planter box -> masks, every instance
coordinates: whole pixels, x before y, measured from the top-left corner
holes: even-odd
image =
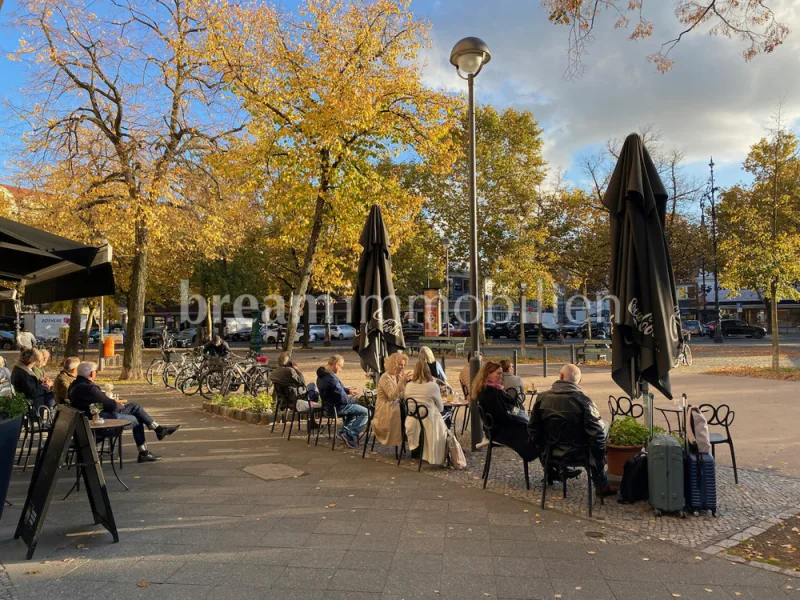
[[[0,519],[2,515],[5,506],[5,502],[10,481],[11,474],[22,422],[22,415],[10,420],[0,421]]]
[[[261,413],[255,411],[251,411],[247,410],[249,411],[245,411],[245,420],[247,423],[256,425],[259,424]]]
[[[616,446],[607,444],[607,469],[609,474],[622,477],[624,469],[625,462],[640,452],[642,448],[641,446]]]
[[[260,417],[259,424],[262,425],[271,425],[275,414],[271,411],[267,411],[269,412],[260,413]]]
[[[213,405],[211,402],[205,401],[202,403],[202,407],[203,411],[211,413],[212,412],[214,412]]]
[[[236,420],[243,421],[245,420],[245,413],[246,411],[242,409],[233,409],[231,417]]]
[[[220,413],[219,411],[220,416],[221,416],[225,418],[231,418],[233,415],[233,409],[229,407],[225,407],[223,406],[219,409]]]
[[[213,413],[217,415],[222,415],[222,406],[218,404],[214,404],[212,410]]]

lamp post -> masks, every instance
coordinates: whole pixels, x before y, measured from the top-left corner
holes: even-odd
[[[716,215],[715,192],[717,188],[714,185],[714,163],[712,157],[709,164],[711,181],[710,197],[712,226],[712,237],[713,255],[714,277],[715,309],[717,320],[714,330],[714,343],[723,343],[723,335],[722,331],[719,298],[718,266],[717,251],[717,228]]]
[[[472,358],[470,362],[470,376],[473,381],[480,367],[480,313],[483,309],[480,295],[477,232],[476,155],[475,115],[474,104],[474,79],[479,73],[484,65],[490,61],[491,57],[487,44],[477,37],[466,37],[459,41],[451,51],[450,62],[457,70],[458,75],[468,82],[468,106],[469,140],[468,154],[469,164],[470,241],[470,261],[471,329],[470,333]],[[471,450],[475,451],[477,446],[482,440],[482,426],[478,412],[475,398],[471,398]]]
[[[446,237],[442,240],[442,244],[445,250],[445,268],[446,272],[445,287],[445,312],[446,332],[446,336],[450,337],[449,305],[450,299],[450,289],[449,266],[449,248],[452,242]]]
[[[702,308],[702,313],[698,317],[699,320],[704,321],[707,313],[707,294],[705,253],[702,251],[701,258],[702,280],[702,299],[703,303]],[[702,195],[700,200],[701,216],[701,227],[704,237],[706,233],[705,210],[705,194]]]

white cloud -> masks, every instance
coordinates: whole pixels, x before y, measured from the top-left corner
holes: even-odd
[[[475,82],[478,101],[532,110],[546,132],[545,154],[552,167],[573,168],[575,153],[586,147],[601,145],[609,138],[620,138],[648,123],[661,131],[664,145],[685,149],[687,162],[707,163],[710,154],[721,167],[740,164],[751,145],[762,136],[780,99],[784,99],[783,114],[791,124],[800,120],[800,8],[788,0],[771,2],[780,18],[789,22],[795,32],[774,54],[745,63],[740,55],[744,46],[737,40],[710,36],[698,31],[687,36],[672,52],[677,65],[666,75],[659,74],[644,58],[680,29],[669,2],[646,2],[647,16],[655,22],[656,30],[652,39],[630,43],[624,30],[614,30],[612,14],[605,15],[596,28],[596,37],[586,61],[587,71],[578,81],[565,81],[567,29],[552,25],[536,0],[499,0],[494,4],[473,0],[441,0],[424,15],[432,21],[433,48],[429,51],[426,78],[430,84],[464,92],[466,87],[449,64],[449,54],[453,44],[465,35],[476,35],[486,41],[492,52],[492,60]]]

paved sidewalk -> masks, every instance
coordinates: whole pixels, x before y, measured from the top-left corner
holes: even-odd
[[[93,525],[84,494],[74,493],[66,502],[54,499],[34,561],[24,561],[24,544],[11,539],[26,489],[26,479],[15,473],[10,498],[16,506],[7,509],[0,525],[0,554],[20,600],[164,598],[201,600],[248,599],[314,600],[521,599],[575,598],[628,600],[684,598],[747,598],[757,600],[798,597],[799,580],[719,559],[664,541],[605,526],[602,520],[574,517],[554,510],[540,511],[529,503],[371,459],[350,450],[307,447],[303,438],[289,442],[269,434],[269,429],[215,419],[195,409],[199,402],[137,386],[135,392],[119,386],[123,396],[146,405],[160,422],[186,424],[172,439],[150,446],[165,459],[155,464],[126,463],[121,475],[132,489],[126,493],[108,472],[108,484],[121,541],[114,545],[103,529]],[[301,472],[300,476],[268,482],[242,469],[265,464],[285,465]],[[61,498],[72,482],[65,473],[55,496]],[[132,440],[125,436],[127,458],[133,457]]]

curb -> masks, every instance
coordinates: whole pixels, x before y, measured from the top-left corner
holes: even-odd
[[[742,557],[727,554],[728,549],[737,546],[741,542],[763,533],[773,526],[783,524],[788,520],[800,514],[800,505],[783,511],[774,516],[762,518],[759,523],[705,548],[700,552],[722,558],[731,562],[748,565],[759,569],[781,574],[795,578],[800,579],[800,571],[784,568],[759,561],[749,560]]]
[[[271,425],[274,414],[273,412],[259,412],[247,410],[234,409],[205,401],[202,404],[202,411],[231,420],[239,421],[255,425]]]
[[[0,566],[0,600],[18,600],[15,587],[11,581],[5,568],[1,563]]]

